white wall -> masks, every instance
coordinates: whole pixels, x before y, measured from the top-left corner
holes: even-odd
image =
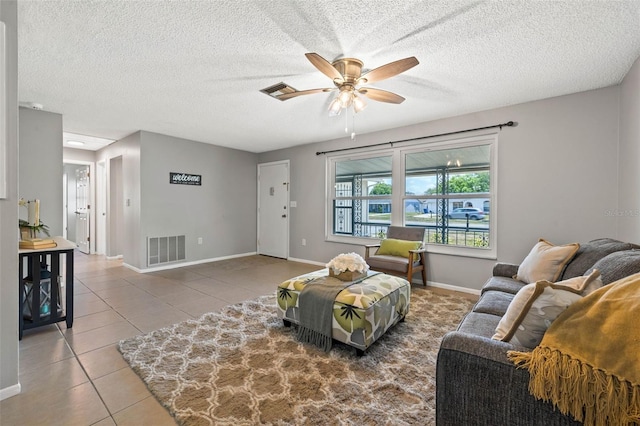
[[[96,161],[96,152],[87,150],[71,148],[63,147],[63,158],[64,162],[77,162],[88,163]]]
[[[620,123],[619,172],[618,177],[619,181],[618,232],[618,238],[637,242],[640,241],[640,168],[638,163],[640,158],[640,57],[626,76],[621,86],[620,107]]]
[[[316,156],[315,152],[418,137],[502,123],[512,120],[518,123],[517,127],[503,129],[499,135],[498,166],[498,209],[491,208],[498,216],[498,261],[519,263],[539,238],[543,237],[557,244],[616,236],[616,219],[605,216],[605,211],[618,207],[617,177],[618,111],[620,87],[602,89],[501,108],[382,132],[357,136],[355,143],[347,138],[260,154],[259,162],[291,159],[291,201],[297,201],[298,208],[291,208],[291,257],[326,262],[339,253],[348,251],[365,252],[362,247],[324,241],[325,181],[325,156]],[[495,261],[453,256],[428,254],[428,280],[478,290],[490,274]],[[301,246],[301,238],[307,239],[307,246]]]
[[[6,199],[0,199],[0,359],[0,400],[19,393],[20,389],[18,378],[18,299],[18,231],[17,227],[18,215],[18,87],[17,64],[18,60],[17,47],[17,6],[15,1],[1,1],[0,6],[0,20],[6,24],[6,98],[2,99],[6,121],[5,134],[0,136],[6,138],[6,169],[2,178],[6,179]]]
[[[62,236],[63,196],[62,183],[63,169],[62,140],[62,115],[55,113],[24,108],[19,108],[19,196],[27,200],[40,199],[40,220],[49,227],[51,236]],[[27,219],[27,210],[23,207],[20,211],[20,218]]]

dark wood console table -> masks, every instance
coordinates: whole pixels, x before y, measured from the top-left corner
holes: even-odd
[[[71,328],[73,324],[74,265],[73,260],[75,244],[60,237],[53,237],[58,246],[53,248],[39,249],[19,249],[19,307],[19,339],[22,339],[24,330],[62,321],[66,321],[67,328]],[[64,305],[62,304],[61,285],[61,279],[64,283],[65,289]],[[65,274],[63,279],[62,272]]]

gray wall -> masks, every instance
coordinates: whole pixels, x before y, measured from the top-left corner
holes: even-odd
[[[62,137],[62,115],[44,111],[39,111],[20,107],[19,112],[19,196],[27,200],[40,199],[40,220],[49,227],[51,236],[62,236],[63,198],[62,180],[63,172]],[[27,210],[23,207],[20,211],[20,218],[27,219]]]
[[[632,240],[636,242],[640,241],[640,168],[638,163],[640,158],[640,58],[638,58],[625,78],[621,87],[620,118],[620,165],[618,174],[620,195],[618,214],[619,225],[618,238]]]
[[[108,191],[111,205],[122,202],[122,219],[113,216],[121,213],[108,208],[110,214],[109,223],[110,244],[107,250],[109,255],[122,255],[125,263],[140,269],[147,269],[147,237],[186,235],[186,262],[256,252],[256,154],[144,131],[139,131],[97,152],[96,161],[122,158],[122,175],[119,181],[112,175],[111,164],[108,160],[107,181],[111,182]],[[202,186],[170,185],[169,172],[181,172],[202,175]],[[199,237],[203,238],[203,245],[196,244]]]
[[[297,208],[291,208],[290,257],[325,262],[341,252],[354,251],[364,254],[361,246],[326,242],[324,238],[325,186],[325,156],[316,156],[315,152],[385,142],[485,126],[513,120],[519,123],[517,127],[503,129],[499,135],[498,162],[498,242],[498,260],[519,263],[539,238],[543,237],[557,244],[617,235],[617,219],[605,215],[605,211],[618,207],[617,178],[618,113],[620,86],[602,89],[496,109],[357,137],[355,142],[347,138],[260,154],[259,162],[291,159],[291,201],[297,201]],[[489,275],[495,261],[431,253],[428,257],[428,280],[478,290]],[[305,248],[301,244],[301,238],[308,240]]]
[[[187,262],[252,252],[256,251],[256,204],[257,154],[216,146],[149,132],[142,132],[141,143],[141,193],[140,248],[136,266],[146,268],[146,237],[185,235]],[[170,171],[202,175],[202,186],[169,184]],[[203,245],[196,244],[199,237],[203,238]]]
[[[0,399],[11,396],[19,391],[18,370],[18,302],[18,231],[17,227],[18,211],[18,87],[17,64],[18,60],[17,47],[17,9],[15,1],[1,1],[0,6],[0,18],[6,25],[6,98],[1,100],[4,104],[6,123],[6,144],[6,168],[3,176],[6,180],[6,199],[0,199],[0,360]]]

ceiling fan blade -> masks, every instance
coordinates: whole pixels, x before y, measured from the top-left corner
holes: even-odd
[[[305,55],[310,62],[320,71],[334,81],[338,81],[338,85],[344,81],[344,78],[340,72],[330,63],[325,59],[316,53],[306,53]]]
[[[362,76],[359,80],[361,84],[376,82],[389,78],[406,71],[411,68],[419,64],[418,60],[414,57],[410,57],[404,59],[398,60],[376,68]]]
[[[305,95],[313,94],[323,92],[328,92],[336,89],[332,88],[323,88],[321,89],[312,89],[300,91],[297,91],[280,95],[276,96],[276,98],[283,101],[289,99],[300,96]]]
[[[379,89],[371,88],[362,88],[357,91],[366,96],[370,99],[376,101],[397,104],[401,103],[406,99],[394,93]]]

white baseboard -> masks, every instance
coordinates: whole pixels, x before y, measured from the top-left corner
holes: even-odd
[[[19,382],[17,384],[10,386],[6,388],[0,389],[0,401],[16,395],[20,394],[21,390],[21,386]]]
[[[475,289],[447,284],[430,281],[428,281],[427,286],[460,292],[477,295],[480,295],[480,289]],[[411,283],[422,285],[422,281],[415,281],[415,280]]]
[[[322,268],[326,267],[326,263],[325,263],[314,261],[289,257],[290,258],[287,258],[288,261],[292,261],[301,263],[305,263],[314,265],[321,266]]]
[[[109,260],[115,260],[122,259],[123,257],[123,255],[118,255],[114,256],[106,256],[106,259]]]
[[[160,266],[142,269],[126,263],[123,263],[123,267],[124,266],[139,273],[147,273],[178,268],[180,267],[191,266],[206,263],[237,258],[255,255],[258,254],[255,252],[247,252],[249,253],[236,254],[232,255],[213,258],[203,259],[194,261],[175,263],[168,264]]]

